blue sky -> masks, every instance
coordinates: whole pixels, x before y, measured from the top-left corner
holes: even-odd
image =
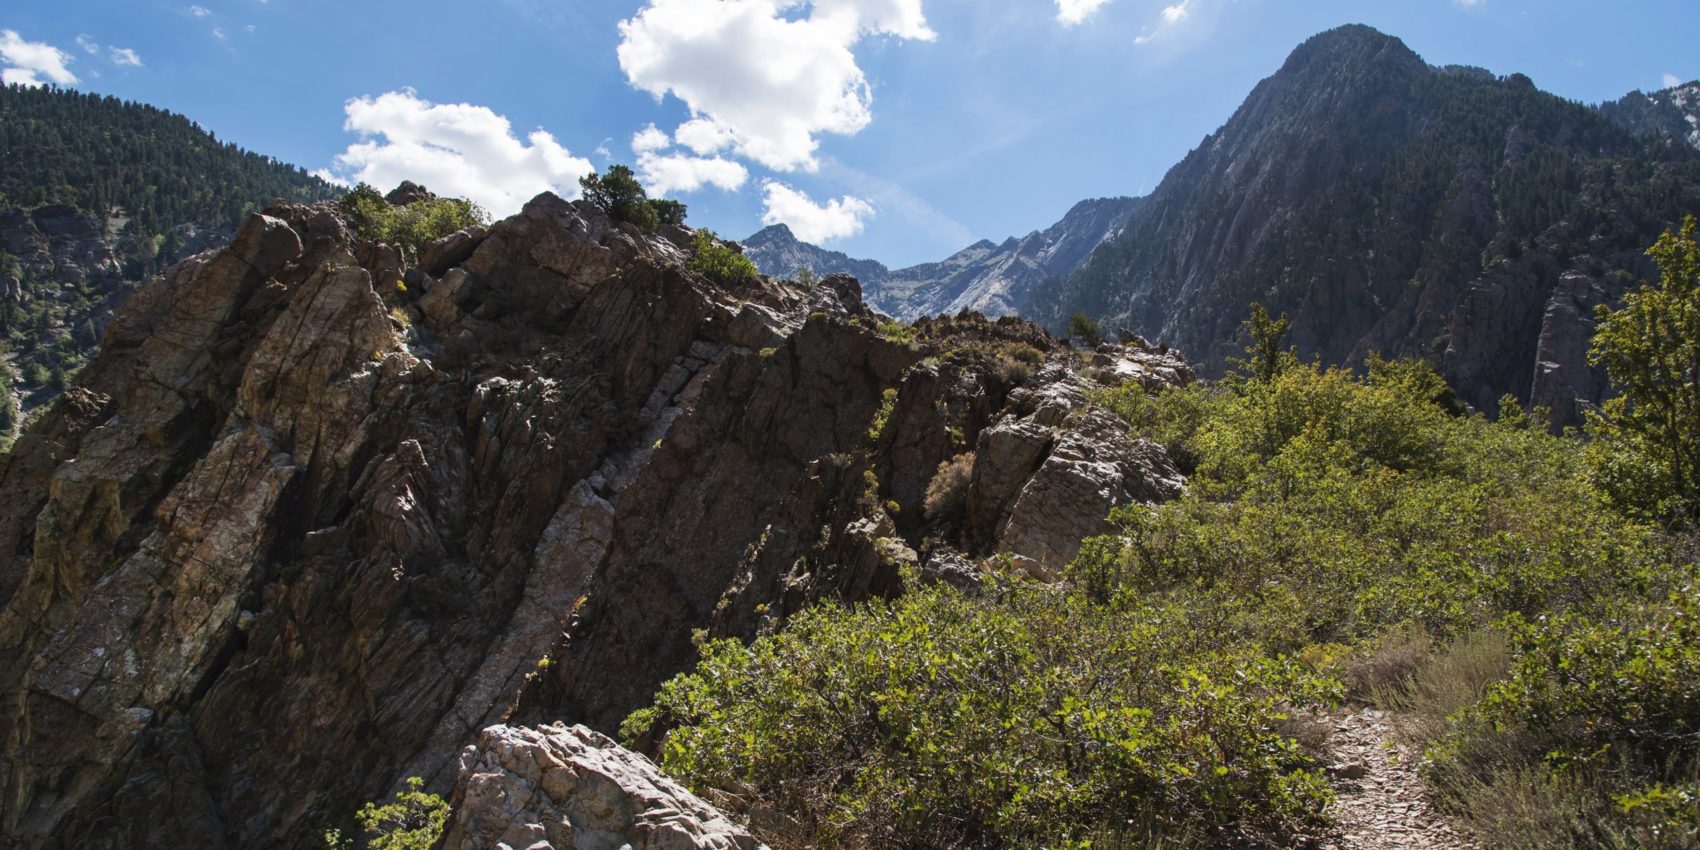
[[[776,219],[841,251],[898,265],[941,258],[980,238],[1000,239],[1051,224],[1080,198],[1147,192],[1307,36],[1339,24],[1361,21],[1400,37],[1433,64],[1461,63],[1529,74],[1542,89],[1590,103],[1700,77],[1700,17],[1690,0],[1606,4],[1576,0],[892,0],[493,0],[454,3],[425,0],[9,0],[0,17],[0,66],[11,79],[57,80],[182,112],[225,139],[296,164],[349,178],[415,176],[436,188],[483,194],[489,207],[511,206],[547,184],[571,190],[580,171],[612,162],[640,163],[651,184],[691,205],[691,221],[737,239]]]

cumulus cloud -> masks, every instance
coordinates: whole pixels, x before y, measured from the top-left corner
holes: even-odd
[[[1057,20],[1065,26],[1072,26],[1080,24],[1112,0],[1055,0],[1058,9]]]
[[[703,118],[696,118],[682,124],[675,130],[674,137],[678,143],[702,155],[714,154],[734,147],[736,142],[730,131],[711,120]]]
[[[631,144],[633,151],[639,154],[647,152],[663,150],[671,146],[672,142],[667,133],[658,129],[653,123],[634,135]]]
[[[1676,87],[1682,84],[1682,80],[1675,74],[1667,72],[1662,75],[1663,86],[1667,89]]]
[[[574,156],[543,129],[534,130],[523,140],[515,136],[510,121],[486,107],[469,104],[435,104],[408,91],[352,99],[345,104],[345,129],[358,134],[361,139],[335,158],[334,169],[343,181],[364,181],[384,190],[411,179],[438,193],[469,198],[499,217],[513,214],[538,193],[551,190],[571,199],[579,194],[578,178],[594,170],[589,160]]]
[[[137,52],[132,48],[109,48],[109,60],[118,66],[141,67],[143,63]]]
[[[212,13],[208,8],[198,5],[191,5],[187,11],[195,17],[200,18],[209,17]]]
[[[98,55],[100,48],[99,44],[86,34],[80,34],[75,37],[75,43],[88,54],[93,55]]]
[[[743,165],[724,158],[693,156],[681,152],[662,153],[673,146],[673,138],[651,124],[633,135],[631,146],[637,157],[637,176],[650,194],[659,195],[696,191],[710,185],[729,191],[738,190],[748,178],[748,171]]]
[[[901,39],[930,40],[935,37],[922,14],[922,0],[815,0],[802,16],[798,0],[650,0],[635,16],[620,23],[619,63],[633,86],[660,98],[670,94],[683,101],[695,117],[709,123],[694,126],[680,142],[700,153],[728,149],[777,171],[815,170],[819,134],[856,134],[871,121],[872,90],[851,49],[866,37],[885,35]]]
[[[777,181],[768,181],[764,186],[764,212],[762,220],[764,225],[786,224],[800,240],[817,244],[853,236],[861,232],[867,221],[874,216],[875,210],[868,202],[853,196],[845,196],[822,205],[815,202],[805,193]]]
[[[62,85],[74,85],[80,81],[67,67],[73,57],[59,49],[46,43],[25,41],[15,30],[0,30],[0,66],[0,82],[34,87],[42,85],[44,81]]]
[[[659,196],[696,191],[709,185],[728,191],[736,191],[748,180],[748,171],[743,165],[727,159],[716,157],[711,158],[697,157],[682,153],[663,154],[651,151],[638,153],[637,176],[650,194]]]

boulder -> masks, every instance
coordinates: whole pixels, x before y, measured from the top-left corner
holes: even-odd
[[[393,206],[405,206],[423,200],[430,200],[437,197],[424,187],[411,181],[404,181],[384,197],[385,201]]]
[[[439,239],[426,246],[420,258],[420,267],[428,274],[434,277],[440,277],[451,269],[464,263],[471,257],[487,234],[487,229],[479,225],[452,233]]]
[[[650,760],[583,726],[556,725],[534,728],[491,726],[461,755],[459,779],[452,797],[453,813],[440,847],[445,850],[486,850],[499,847],[532,850],[765,850],[765,846],[715,808],[663,775]]]

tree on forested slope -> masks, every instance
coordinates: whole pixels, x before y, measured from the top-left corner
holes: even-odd
[[[153,235],[180,224],[232,225],[273,198],[301,201],[329,200],[338,194],[337,188],[301,169],[221,141],[185,117],[158,108],[111,97],[50,87],[0,86],[0,197],[9,205],[29,207],[64,203],[101,216],[115,207],[124,210],[130,233]]]
[[[1594,453],[1596,472],[1608,496],[1619,505],[1650,518],[1690,525],[1700,523],[1700,244],[1695,243],[1696,219],[1689,215],[1678,232],[1667,231],[1648,252],[1661,270],[1659,286],[1647,284],[1626,296],[1622,310],[1602,308],[1591,359],[1604,366],[1621,395],[1606,402],[1592,418],[1593,429],[1603,440]]]

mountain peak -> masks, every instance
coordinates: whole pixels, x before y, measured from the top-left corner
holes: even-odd
[[[1399,64],[1414,64],[1426,67],[1426,63],[1400,39],[1363,24],[1349,24],[1325,31],[1306,40],[1291,53],[1278,76],[1299,73],[1319,67],[1343,68],[1360,66],[1370,63],[1391,62]]]
[[[783,223],[776,223],[766,227],[744,240],[744,243],[800,242],[789,227]]]

